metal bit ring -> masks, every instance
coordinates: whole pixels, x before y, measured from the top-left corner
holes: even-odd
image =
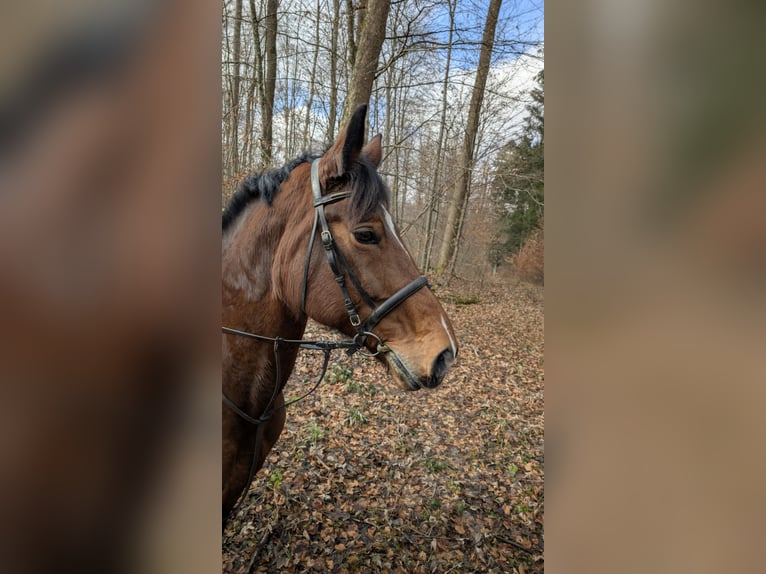
[[[379,355],[381,351],[385,346],[382,341],[381,338],[374,333],[369,331],[363,331],[356,335],[353,340],[360,348],[358,352],[365,357],[375,357]],[[370,353],[364,345],[364,342],[367,337],[371,337],[377,341],[376,350],[374,353]]]

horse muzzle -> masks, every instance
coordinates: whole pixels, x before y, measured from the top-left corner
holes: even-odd
[[[390,369],[392,374],[398,381],[405,390],[418,390],[422,388],[435,388],[442,382],[455,358],[450,349],[445,349],[433,360],[428,373],[424,375],[418,375],[397,352],[389,348],[387,348],[383,356]]]

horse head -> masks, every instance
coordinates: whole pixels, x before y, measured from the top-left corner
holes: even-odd
[[[290,177],[303,192],[287,205],[292,217],[291,232],[285,233],[275,254],[271,275],[276,294],[298,319],[308,317],[357,339],[382,361],[404,389],[412,390],[439,385],[456,357],[458,350],[453,328],[442,307],[419,272],[413,259],[403,242],[389,212],[389,191],[377,171],[382,159],[381,136],[377,135],[364,145],[366,106],[360,106],[328,151],[312,165],[304,164],[294,170]]]

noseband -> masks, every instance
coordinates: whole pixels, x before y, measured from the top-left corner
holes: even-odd
[[[430,282],[422,274],[400,289],[378,306],[362,286],[334,240],[324,210],[325,206],[349,198],[351,192],[341,192],[323,196],[319,179],[319,164],[321,157],[313,161],[311,167],[311,184],[315,211],[313,225],[307,252],[303,278],[301,309],[305,315],[309,271],[317,229],[321,224],[321,239],[329,265],[341,290],[349,321],[356,331],[353,341],[359,346],[349,352],[361,349],[369,336],[377,340],[377,350],[371,355],[374,356],[385,349],[383,342],[372,330],[387,315],[412,295]],[[373,311],[362,323],[359,313],[350,296],[344,275],[344,271],[364,302]]]

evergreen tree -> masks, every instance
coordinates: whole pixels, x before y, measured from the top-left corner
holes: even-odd
[[[537,86],[530,93],[533,102],[527,107],[529,113],[522,134],[508,143],[499,155],[496,165],[494,183],[496,195],[501,208],[500,226],[502,237],[494,242],[488,255],[491,263],[496,264],[501,253],[506,257],[517,253],[527,239],[542,223],[544,215],[544,70],[536,76]]]

